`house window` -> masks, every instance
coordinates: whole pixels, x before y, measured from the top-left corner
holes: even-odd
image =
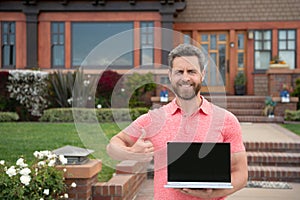
[[[65,26],[63,22],[52,22],[51,25],[51,53],[52,67],[55,68],[61,68],[64,66],[65,60]]]
[[[255,70],[267,70],[269,66],[269,63],[271,59],[271,45],[272,35],[270,30],[265,30],[263,31],[255,31],[254,34],[254,39],[255,45],[254,49],[255,59]]]
[[[154,32],[153,28],[154,24],[153,22],[141,22],[141,31],[140,35],[141,39],[140,38],[141,44],[140,43],[141,53],[141,65],[144,66],[153,66],[154,60]]]
[[[133,67],[133,52],[134,48],[133,43],[134,35],[132,22],[74,22],[71,29],[72,33],[72,66],[75,67],[81,66],[85,66],[93,68],[126,68]]]
[[[245,47],[246,43],[245,42],[246,38],[246,34],[243,32],[241,32],[237,34],[238,38],[237,36],[237,65],[239,70],[243,70],[245,69],[246,57],[246,45]]]
[[[186,44],[191,44],[192,42],[192,33],[190,32],[183,32],[183,43]]]
[[[16,56],[15,37],[15,22],[2,22],[1,30],[2,48],[2,67],[5,68],[10,69],[15,68],[16,62]]]
[[[296,42],[296,31],[294,30],[279,30],[278,35],[278,52],[279,58],[283,60],[289,65],[290,69],[295,69]]]

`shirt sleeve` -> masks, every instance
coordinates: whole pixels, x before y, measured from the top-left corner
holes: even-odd
[[[233,153],[245,151],[245,147],[243,143],[241,127],[239,122],[238,120],[232,113],[228,112],[227,112],[225,120],[223,136],[224,138],[224,142],[227,142],[231,144],[231,153]]]
[[[142,129],[146,129],[144,128],[150,125],[151,121],[150,117],[148,113],[145,114],[144,114],[139,117],[134,121],[127,127],[122,131],[131,137],[130,138],[135,142],[138,139],[142,133]]]

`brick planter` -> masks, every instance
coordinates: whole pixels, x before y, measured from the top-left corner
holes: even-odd
[[[91,200],[92,198],[92,186],[98,182],[98,174],[101,170],[102,168],[102,164],[100,160],[89,160],[88,162],[82,165],[75,165],[57,166],[57,168],[61,170],[66,169],[65,175],[65,181],[68,186],[69,186],[74,182],[78,185],[74,188],[69,187],[67,192],[70,200]]]

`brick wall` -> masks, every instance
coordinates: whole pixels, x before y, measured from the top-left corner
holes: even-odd
[[[259,96],[267,96],[268,94],[268,79],[266,75],[255,75],[254,78],[254,95]]]
[[[146,180],[147,176],[146,171],[146,167],[148,163],[140,163],[136,161],[124,161],[116,166],[116,175],[111,178],[108,182],[102,182],[96,183],[93,187],[93,200],[133,200],[139,190],[142,183]]]

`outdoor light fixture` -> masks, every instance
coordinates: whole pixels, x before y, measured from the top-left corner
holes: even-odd
[[[232,49],[235,45],[234,42],[230,42],[230,46]]]
[[[253,30],[249,30],[248,33],[248,39],[253,39],[254,37],[254,31]]]
[[[93,150],[85,149],[73,146],[68,145],[63,147],[53,150],[53,153],[57,155],[57,156],[62,155],[67,159],[67,165],[75,165],[73,164],[80,165],[85,163],[89,160],[87,156],[94,152]]]

